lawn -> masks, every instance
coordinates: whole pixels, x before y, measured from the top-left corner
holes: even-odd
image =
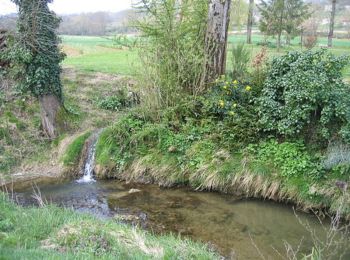
[[[131,75],[135,73],[134,67],[137,66],[137,50],[121,49],[113,47],[113,42],[107,38],[99,37],[73,36],[63,36],[62,39],[63,49],[67,55],[67,57],[63,63],[64,66],[73,67],[85,72],[100,72],[112,74]]]
[[[111,38],[105,37],[75,36],[62,36],[62,41],[63,49],[67,55],[67,57],[63,63],[64,66],[72,67],[85,72],[100,72],[112,74],[133,75],[136,73],[136,69],[139,65],[138,54],[138,49],[118,48],[114,47]],[[344,39],[334,39],[334,47],[332,48],[332,52],[337,55],[350,54],[350,40]],[[296,38],[292,40],[292,46],[284,48],[279,52],[277,52],[277,48],[269,48],[268,51],[270,56],[279,55],[291,50],[300,50],[300,38]],[[247,47],[251,49],[252,57],[262,48],[257,43],[262,42],[264,38],[260,35],[256,35],[252,37],[253,44]],[[229,44],[241,42],[245,42],[246,36],[244,35],[231,35],[229,38]],[[350,66],[343,72],[347,80],[350,81]],[[319,43],[321,46],[326,45],[328,39],[324,37],[319,39]],[[228,57],[228,70],[231,67],[230,54],[229,50]],[[274,44],[274,39],[268,40]]]

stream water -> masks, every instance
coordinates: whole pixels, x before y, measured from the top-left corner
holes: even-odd
[[[250,200],[242,200],[230,195],[205,192],[194,192],[186,188],[163,189],[154,185],[127,184],[119,181],[94,181],[93,174],[96,141],[100,132],[96,132],[89,143],[85,164],[82,170],[83,177],[78,180],[63,180],[39,179],[35,185],[29,182],[25,183],[16,183],[13,188],[16,202],[24,206],[38,204],[33,193],[34,186],[38,195],[38,188],[44,201],[71,208],[81,212],[90,213],[102,218],[113,218],[117,221],[121,221],[140,226],[157,234],[173,233],[206,243],[229,259],[261,259],[263,255],[265,259],[281,259],[286,253],[286,242],[295,250],[299,250],[300,254],[307,254],[312,246],[311,235],[306,226],[315,232],[320,239],[325,236],[325,229],[329,228],[329,223],[320,224],[319,220],[314,216],[294,211],[291,205],[284,205],[268,201]]]
[[[197,241],[208,243],[223,255],[229,257],[234,255],[238,259],[261,259],[260,253],[264,255],[266,259],[281,259],[278,252],[285,254],[285,242],[289,243],[294,249],[300,248],[300,253],[308,253],[312,245],[310,234],[299,221],[309,225],[320,237],[324,236],[324,230],[315,216],[297,212],[298,219],[291,206],[267,201],[251,200],[240,200],[231,195],[227,195],[205,192],[194,192],[186,188],[164,189],[154,185],[127,184],[119,181],[101,181],[85,183],[78,183],[74,181],[64,181],[51,183],[44,179],[37,184],[45,201],[72,208],[78,211],[91,213],[103,218],[109,217],[135,224],[159,234],[170,232],[191,238]],[[28,184],[14,186],[18,204],[29,205],[36,203],[32,196],[33,192],[32,186]]]

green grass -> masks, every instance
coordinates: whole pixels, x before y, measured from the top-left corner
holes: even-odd
[[[84,134],[75,139],[68,147],[64,155],[62,160],[65,166],[71,166],[76,164],[77,162],[78,164],[79,157],[86,141],[89,137],[91,134],[91,132],[88,132]]]
[[[67,57],[63,63],[64,66],[75,68],[84,72],[100,72],[112,74],[129,75],[135,75],[136,69],[140,64],[138,53],[139,49],[119,49],[113,47],[113,41],[106,37],[80,36],[62,36],[62,41],[64,49],[67,53]],[[334,47],[330,50],[336,55],[350,54],[350,40],[346,39],[333,39]],[[270,56],[280,55],[291,50],[300,50],[300,38],[298,37],[292,40],[292,46],[282,48],[280,52],[277,52],[277,48],[269,48],[268,51]],[[251,49],[252,54],[252,58],[260,51],[261,47],[257,45],[258,42],[262,42],[264,38],[262,35],[253,35],[252,40],[253,44],[247,47]],[[247,36],[243,35],[231,35],[229,38],[229,43],[245,42]],[[324,46],[327,44],[327,37],[320,37],[318,43]],[[350,82],[350,65],[344,73],[346,80]],[[231,64],[230,58],[231,54],[229,48],[228,57],[228,70],[230,70]],[[270,38],[269,41],[275,44],[275,39]]]
[[[65,47],[64,49],[67,53],[67,57],[63,63],[64,66],[73,67],[85,72],[100,72],[112,74],[131,75],[136,74],[134,69],[138,62],[137,50],[121,49],[113,48],[113,41],[100,37],[76,36],[62,36],[62,42]]]
[[[50,205],[39,208],[22,208],[10,202],[4,193],[0,193],[0,259],[219,259],[219,256],[212,252],[204,245],[187,240],[182,240],[171,235],[165,236],[156,236],[113,220],[102,220],[89,215],[83,215],[67,209],[60,208]]]

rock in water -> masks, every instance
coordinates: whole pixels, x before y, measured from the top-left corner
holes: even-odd
[[[129,192],[129,194],[138,193],[142,191],[138,189],[137,189],[130,189]]]

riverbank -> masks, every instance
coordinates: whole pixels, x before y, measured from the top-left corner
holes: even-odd
[[[181,240],[170,235],[164,236],[155,236],[147,232],[110,220],[102,220],[89,215],[80,214],[71,210],[60,208],[50,205],[45,205],[40,208],[23,208],[15,205],[7,199],[6,194],[0,193],[0,258],[36,259],[40,258],[51,259],[94,259],[98,258],[103,259],[157,259],[161,258],[182,259],[219,259],[219,255],[212,252],[205,246],[186,239]]]
[[[204,123],[202,119],[185,121],[175,129],[163,123],[156,123],[138,116],[135,114],[125,117],[102,133],[97,144],[95,173],[97,177],[102,179],[115,178],[129,182],[152,183],[167,187],[188,185],[195,190],[207,190],[233,194],[237,196],[272,200],[297,205],[299,209],[321,215],[334,214],[339,210],[344,218],[350,220],[350,200],[349,191],[337,185],[342,183],[346,184],[349,180],[349,176],[335,169],[326,171],[320,167],[321,161],[301,143],[279,142],[273,138],[260,141],[256,144],[239,147],[221,137],[225,131],[232,131],[224,125],[219,125],[214,122]]]

